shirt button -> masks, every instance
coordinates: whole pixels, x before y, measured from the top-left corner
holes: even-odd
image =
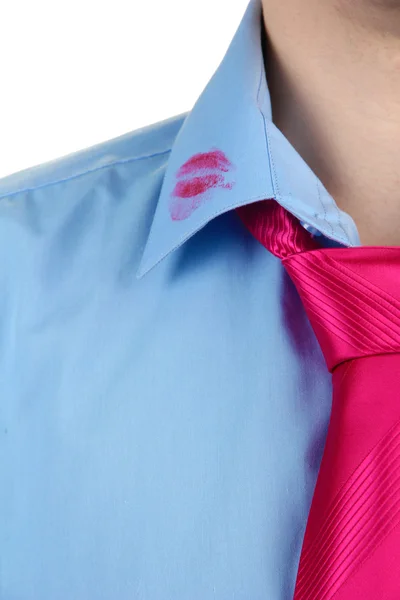
[[[301,221],[300,220],[301,225],[314,236],[316,236],[317,237],[322,235],[322,233],[317,229],[311,225],[305,222]]]

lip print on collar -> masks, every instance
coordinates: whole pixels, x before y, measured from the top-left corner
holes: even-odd
[[[176,173],[177,182],[172,192],[169,207],[170,214],[172,219],[177,221],[186,219],[200,206],[205,202],[211,199],[213,190],[217,188],[232,189],[234,182],[231,175],[234,166],[224,153],[220,150],[215,148],[208,152],[195,154],[191,157],[180,167]]]

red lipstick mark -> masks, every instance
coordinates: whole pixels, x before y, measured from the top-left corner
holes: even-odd
[[[234,167],[223,152],[217,149],[208,152],[195,154],[184,163],[177,171],[176,176],[178,180],[171,194],[170,211],[172,220],[183,220],[187,218],[201,205],[211,197],[211,190],[217,188],[232,189],[234,182],[228,180],[228,174]]]
[[[181,166],[177,173],[177,177],[191,173],[199,169],[216,169],[227,172],[232,165],[223,152],[219,150],[216,150],[211,152],[195,154]]]

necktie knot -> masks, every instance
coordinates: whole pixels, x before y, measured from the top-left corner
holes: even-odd
[[[237,211],[247,227],[264,246],[280,259],[297,289],[325,358],[328,369],[331,373],[339,364],[351,359],[381,354],[400,353],[400,247],[321,248],[317,241],[303,228],[299,226],[298,219],[273,200],[242,207]],[[254,218],[256,210],[259,214]]]

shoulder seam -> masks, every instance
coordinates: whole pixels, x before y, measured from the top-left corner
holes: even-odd
[[[151,154],[122,159],[91,169],[86,170],[82,172],[64,178],[58,179],[34,186],[25,188],[21,188],[13,191],[0,194],[0,200],[7,197],[8,198],[14,195],[25,192],[43,188],[52,185],[77,178],[93,172],[111,167],[116,165],[142,160],[165,154],[171,152],[171,147],[169,149]]]

